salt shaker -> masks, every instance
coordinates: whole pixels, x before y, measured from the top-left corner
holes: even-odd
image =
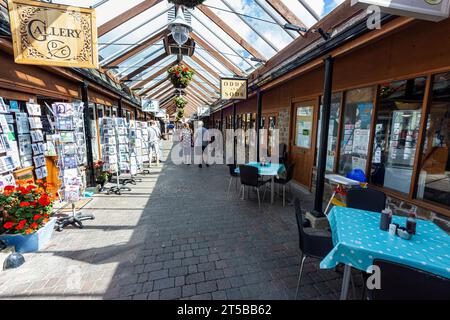
[[[395,236],[396,234],[397,229],[397,225],[396,224],[392,224],[392,222],[389,226],[389,235],[391,236]]]

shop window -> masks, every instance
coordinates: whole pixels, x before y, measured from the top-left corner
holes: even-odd
[[[372,117],[374,92],[374,88],[368,88],[356,89],[346,92],[346,101],[344,111],[344,121],[341,136],[341,146],[339,164],[339,173],[345,175],[353,169],[360,169],[365,172],[367,160],[369,143],[371,121]]]
[[[427,123],[421,164],[417,192],[417,198],[430,201],[450,207],[450,73],[437,75],[434,79],[432,95],[432,100],[429,113],[427,116]]]
[[[381,86],[379,96],[379,105],[377,113],[370,180],[373,184],[394,190],[405,194],[409,194],[413,173],[417,142],[419,134],[421,115],[421,111],[423,103],[426,78],[418,78],[408,80],[389,83]]]
[[[296,113],[296,117],[295,146],[306,149],[310,149],[311,145],[313,124],[313,110],[314,110],[312,106],[303,106],[297,108]]]
[[[334,171],[334,167],[336,158],[337,142],[339,126],[340,110],[341,109],[342,93],[336,93],[332,95],[331,109],[328,136],[327,151],[326,170],[331,172]],[[322,97],[319,115],[318,137],[317,140],[317,148],[318,152],[316,154],[316,165],[318,165],[318,159],[320,147],[321,131],[321,120],[323,99]]]

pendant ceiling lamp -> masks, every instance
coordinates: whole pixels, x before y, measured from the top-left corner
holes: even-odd
[[[180,47],[184,45],[188,40],[189,38],[189,34],[192,30],[192,27],[186,22],[183,11],[182,7],[180,6],[177,11],[176,18],[175,20],[170,23],[169,22],[168,28],[171,32],[172,36],[175,41]]]

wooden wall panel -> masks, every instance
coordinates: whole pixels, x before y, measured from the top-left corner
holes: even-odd
[[[69,99],[76,98],[80,98],[79,85],[74,82],[61,77],[56,76],[52,73],[48,72],[41,68],[34,66],[13,63],[15,62],[12,56],[3,52],[0,55],[0,88],[22,92],[29,94],[46,96],[58,99],[59,98]]]

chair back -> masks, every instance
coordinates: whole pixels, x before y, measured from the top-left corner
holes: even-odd
[[[284,164],[286,162],[287,156],[287,145],[284,143],[280,143],[279,146],[279,162]]]
[[[304,229],[304,222],[302,213],[300,200],[297,197],[294,201],[296,219],[297,223],[299,238],[299,247],[302,252],[304,252],[304,248],[306,232],[305,234]]]
[[[375,259],[373,262],[374,265],[380,268],[381,276],[381,289],[368,289],[368,298],[372,300],[446,300],[450,299],[450,280],[428,272],[404,265],[379,259]]]
[[[294,171],[295,167],[295,163],[290,163],[287,165],[286,174],[286,182],[290,182],[293,178]]]
[[[322,259],[333,249],[333,245],[332,240],[330,236],[326,236],[314,234],[309,234],[304,231],[304,221],[301,208],[300,200],[297,197],[294,201],[295,211],[298,229],[299,235],[299,247],[303,255],[304,255],[318,259]]]
[[[348,191],[347,196],[347,206],[350,208],[358,209],[375,212],[382,212],[386,207],[386,195],[380,191],[367,188],[353,188]]]
[[[227,165],[229,168],[229,172],[230,176],[235,177],[236,177],[240,175],[235,172],[235,171],[237,167],[236,164],[229,164]]]
[[[240,167],[239,165],[241,185],[242,184],[243,185],[249,186],[253,186],[257,187],[258,185],[258,181],[259,177],[258,172],[258,168],[252,166],[242,165]]]

